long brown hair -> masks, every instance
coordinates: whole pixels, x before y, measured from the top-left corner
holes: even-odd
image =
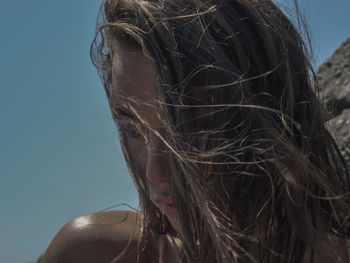
[[[155,74],[158,112],[165,129],[162,139],[168,147],[171,170],[169,181],[178,216],[182,246],[181,262],[301,262],[307,258],[311,262],[315,261],[314,254],[320,254],[334,262],[344,262],[350,260],[348,255],[340,256],[337,252],[323,249],[334,239],[341,248],[349,238],[349,180],[344,162],[335,143],[326,128],[317,96],[319,89],[308,55],[308,50],[299,32],[272,0],[105,0],[102,5],[95,39],[91,48],[92,61],[99,71],[113,114],[115,105],[110,94],[112,87],[112,64],[117,44],[143,53],[148,59]],[[143,221],[139,250],[140,254],[156,225],[165,225],[160,212],[150,201],[144,175],[138,175],[121,133],[120,137],[126,159],[138,191]]]

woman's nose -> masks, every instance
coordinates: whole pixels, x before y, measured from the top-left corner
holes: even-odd
[[[152,183],[158,184],[167,183],[168,183],[168,177],[167,170],[168,161],[166,157],[167,155],[164,148],[163,144],[160,139],[157,139],[150,142],[150,146],[148,152],[147,160],[146,175],[147,179]]]

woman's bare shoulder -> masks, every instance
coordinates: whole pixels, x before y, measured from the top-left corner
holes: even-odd
[[[128,211],[104,211],[80,216],[68,222],[56,235],[47,249],[41,260],[42,263],[98,263],[110,262],[123,252],[122,260],[117,262],[123,262],[127,263],[136,262],[137,256],[137,238],[139,233],[140,227],[139,221],[140,217],[137,213]],[[125,250],[126,246],[129,249]]]

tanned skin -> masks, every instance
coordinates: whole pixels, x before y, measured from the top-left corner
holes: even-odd
[[[137,221],[140,220],[135,212],[125,211],[105,211],[81,216],[74,219],[64,225],[54,238],[41,259],[40,263],[109,263],[114,262],[133,263],[137,262],[137,239],[140,227]],[[142,262],[158,262],[159,260],[155,242],[151,241],[145,252],[141,255]],[[124,251],[126,247],[129,247],[119,261],[112,261]]]

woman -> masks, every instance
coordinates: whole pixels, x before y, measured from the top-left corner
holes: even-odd
[[[114,118],[118,126],[125,157],[139,194],[140,213],[116,211],[91,214],[74,219],[61,229],[43,257],[43,262],[320,262],[349,262],[349,217],[350,213],[349,184],[346,167],[332,138],[325,127],[320,104],[316,97],[318,86],[307,55],[307,49],[299,33],[288,19],[271,0],[105,0],[102,5],[100,22],[97,27],[97,36],[92,46],[92,59],[100,73]]]

